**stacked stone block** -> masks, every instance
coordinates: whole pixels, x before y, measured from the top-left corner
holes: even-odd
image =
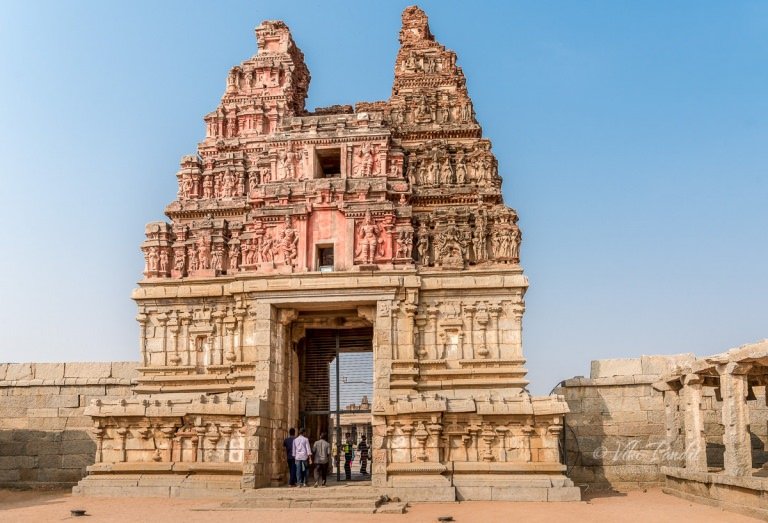
[[[681,467],[685,463],[682,439],[667,433],[666,416],[674,417],[673,427],[684,427],[682,408],[676,404],[665,405],[663,394],[652,385],[677,365],[684,366],[695,358],[690,353],[672,356],[647,356],[631,359],[596,360],[592,362],[590,378],[577,377],[565,381],[556,391],[566,397],[570,410],[565,419],[565,444],[568,475],[578,485],[586,486],[590,490],[614,490],[623,491],[663,485],[665,480],[661,467]],[[706,467],[713,472],[724,468],[722,411],[723,401],[714,387],[701,387],[701,407],[706,445]],[[747,401],[751,447],[752,466],[759,469],[768,461],[768,414],[765,385],[755,385]]]
[[[666,447],[665,408],[663,395],[651,386],[673,365],[692,359],[692,355],[685,354],[674,356],[643,356],[639,358],[598,360],[592,362],[590,378],[578,377],[566,380],[556,391],[565,396],[571,412],[566,415],[564,434],[568,475],[578,485],[587,486],[588,490],[605,490],[612,489],[622,491],[661,485],[664,481],[659,469],[674,455],[674,450]]]
[[[90,432],[91,418],[83,414],[84,409],[91,399],[130,396],[130,386],[138,365],[134,362],[107,362],[103,363],[12,363],[0,364],[0,486],[16,488],[61,488],[75,485],[86,473],[86,467],[94,462],[96,445]]]

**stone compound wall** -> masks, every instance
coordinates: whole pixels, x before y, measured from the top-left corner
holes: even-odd
[[[676,365],[694,360],[692,353],[671,356],[643,356],[639,358],[600,360],[592,361],[590,378],[578,377],[566,380],[555,392],[565,396],[571,412],[566,415],[564,433],[566,453],[567,474],[577,485],[586,486],[587,490],[611,490],[623,491],[664,485],[661,466],[680,466],[682,456],[667,444],[663,394],[652,386]],[[704,387],[702,406],[707,446],[707,465],[715,469],[723,467],[723,427],[720,420],[722,404],[713,387]],[[755,398],[748,401],[752,447],[753,467],[759,467],[768,461],[768,412],[765,386],[754,386],[753,391]],[[671,411],[668,415],[681,416],[681,412]]]
[[[567,474],[578,485],[587,485],[587,490],[605,490],[612,489],[621,491],[663,485],[663,477],[660,473],[660,466],[664,465],[666,435],[663,395],[652,386],[672,365],[694,358],[691,354],[673,356],[644,356],[640,358],[600,360],[592,361],[590,378],[578,377],[566,380],[555,392],[564,395],[570,409],[565,420],[565,439]]]
[[[0,364],[0,487],[45,488],[60,488],[73,486],[86,474],[85,468],[94,463],[96,446],[89,430],[92,425],[91,418],[83,414],[84,407],[94,398],[125,397],[131,394],[130,385],[136,374],[137,362],[107,362],[103,363],[14,363]]]

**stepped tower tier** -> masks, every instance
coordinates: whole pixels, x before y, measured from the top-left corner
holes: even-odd
[[[165,208],[169,221],[146,225],[144,277],[133,294],[139,310],[141,369],[133,396],[114,403],[95,401],[86,412],[93,417],[98,461],[80,487],[82,493],[118,485],[124,474],[158,475],[180,489],[208,484],[213,473],[220,485],[255,488],[279,484],[287,480],[282,443],[290,427],[307,426],[312,439],[342,422],[338,406],[331,408],[330,364],[349,351],[371,354],[365,402],[350,397],[349,404],[364,406],[371,436],[372,484],[377,490],[406,499],[578,499],[578,490],[564,477],[558,454],[558,438],[567,406],[560,396],[532,397],[527,393],[522,342],[522,320],[527,280],[520,265],[521,234],[517,214],[503,203],[497,162],[476,118],[456,54],[434,40],[424,11],[412,6],[404,11],[390,100],[305,110],[310,77],[302,55],[284,22],[266,21],[256,28],[258,54],[230,70],[220,105],[205,117],[206,134],[196,153],[181,158],[176,199]]]

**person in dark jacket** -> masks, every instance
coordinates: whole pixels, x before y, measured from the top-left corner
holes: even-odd
[[[283,443],[286,453],[286,458],[290,473],[289,486],[291,487],[295,487],[297,483],[297,478],[296,474],[295,461],[293,451],[293,443],[296,438],[295,437],[296,432],[294,428],[290,428],[288,437],[284,439]]]
[[[363,475],[367,475],[367,463],[368,459],[369,447],[366,441],[366,436],[362,434],[361,440],[357,447],[360,457],[360,473]]]

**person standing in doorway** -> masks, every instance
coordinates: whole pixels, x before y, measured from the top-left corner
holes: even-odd
[[[286,458],[289,469],[289,487],[295,487],[297,482],[296,477],[295,461],[293,451],[293,445],[295,438],[296,440],[295,433],[296,433],[294,428],[290,428],[288,437],[284,439],[283,443],[286,453]]]
[[[313,459],[315,464],[314,475],[315,480],[314,487],[322,486],[326,486],[327,477],[330,455],[330,445],[326,439],[326,433],[322,433],[319,438],[314,444],[312,448],[313,454]]]
[[[297,481],[299,487],[306,487],[307,476],[308,472],[309,460],[312,454],[309,442],[305,435],[305,429],[303,428],[299,430],[299,435],[293,442],[293,454],[295,462]]]
[[[354,458],[354,445],[352,439],[351,433],[346,433],[346,442],[342,445],[342,449],[344,456],[344,462],[345,478],[347,481],[351,481],[351,465]]]
[[[367,475],[367,466],[369,447],[366,441],[366,436],[362,434],[360,443],[358,445],[357,449],[360,455],[360,473],[363,475]]]

